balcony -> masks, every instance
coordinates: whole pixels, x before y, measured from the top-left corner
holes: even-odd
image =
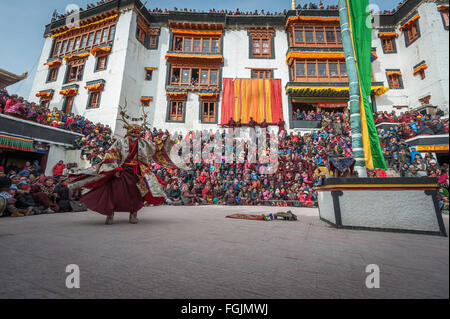
[[[73,132],[44,125],[34,122],[0,114],[0,133],[32,140],[45,143],[53,144],[70,148],[75,140],[84,135]]]

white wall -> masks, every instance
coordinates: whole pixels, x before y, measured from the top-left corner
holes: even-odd
[[[387,87],[386,69],[401,69],[404,90],[391,89],[385,94],[376,98],[377,110],[393,110],[392,106],[401,106],[408,105],[410,109],[421,106],[419,99],[431,95],[430,104],[441,107],[448,115],[449,103],[449,75],[448,71],[449,65],[449,35],[443,24],[440,12],[437,9],[436,3],[426,2],[420,5],[417,10],[420,16],[418,21],[420,32],[420,37],[406,48],[404,33],[399,29],[400,25],[396,26],[395,31],[400,35],[396,40],[397,54],[384,54],[382,48],[381,41],[378,37],[379,30],[373,30],[373,42],[372,46],[377,48],[378,59],[373,64],[375,81],[384,81]],[[413,67],[424,60],[429,67],[425,71],[426,78],[422,80],[420,74],[413,75]]]

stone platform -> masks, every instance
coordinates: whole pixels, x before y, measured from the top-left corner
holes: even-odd
[[[336,229],[321,221],[317,209],[291,209],[299,218],[298,222],[278,221],[269,222],[227,219],[226,215],[234,213],[267,213],[280,211],[270,207],[220,207],[216,206],[182,207],[161,206],[145,208],[140,213],[141,223],[135,226],[128,223],[126,214],[118,215],[114,226],[104,226],[104,217],[92,212],[45,215],[20,218],[0,218],[0,258],[2,265],[0,276],[0,298],[449,298],[449,238],[435,236],[369,231]],[[80,289],[67,289],[65,285],[66,276],[65,269],[68,264],[78,264],[81,275]],[[367,264],[378,264],[381,272],[379,289],[367,289],[365,285]],[[448,216],[444,216],[444,222],[448,232]]]

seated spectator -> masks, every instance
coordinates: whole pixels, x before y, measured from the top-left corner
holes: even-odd
[[[56,187],[53,177],[45,177],[42,182],[39,182],[32,187],[32,194],[33,198],[38,206],[44,206],[44,213],[52,213],[59,212],[60,208],[56,203],[58,196],[56,191]]]

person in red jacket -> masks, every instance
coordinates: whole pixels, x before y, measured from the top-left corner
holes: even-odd
[[[65,166],[62,160],[61,159],[53,168],[53,176],[62,176],[65,168]]]

